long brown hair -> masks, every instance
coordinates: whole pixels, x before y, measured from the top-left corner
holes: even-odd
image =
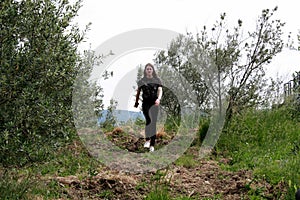
[[[158,77],[155,70],[153,65],[151,63],[147,63],[145,66],[144,71],[144,77],[146,77],[146,69],[149,65],[153,70],[153,74],[151,75],[155,78],[159,78]]]

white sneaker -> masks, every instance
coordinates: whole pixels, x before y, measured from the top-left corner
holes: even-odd
[[[150,141],[149,140],[145,142],[144,147],[145,148],[149,148],[150,146]]]
[[[154,152],[154,147],[152,145],[150,148],[150,152]]]

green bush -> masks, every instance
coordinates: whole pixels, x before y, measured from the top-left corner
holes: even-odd
[[[167,132],[172,132],[176,133],[178,130],[180,126],[181,121],[180,117],[170,116],[168,116],[164,125],[164,130]]]
[[[198,133],[200,142],[202,142],[206,136],[207,132],[209,128],[209,119],[203,119],[205,118],[201,119],[199,125],[199,129]]]
[[[58,140],[68,140],[74,133],[71,108],[72,100],[72,87],[77,71],[76,64],[79,58],[77,54],[77,45],[83,38],[77,27],[70,25],[71,20],[76,14],[80,6],[78,2],[72,6],[66,1],[49,0],[43,1],[15,1],[5,0],[0,2],[0,19],[1,23],[0,36],[1,40],[0,57],[1,74],[0,83],[0,133],[0,149],[1,153],[0,158],[0,163],[5,165],[10,164],[21,164],[39,159],[43,154],[47,155],[47,147],[54,147],[58,144]]]

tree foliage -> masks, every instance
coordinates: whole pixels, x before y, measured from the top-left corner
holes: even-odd
[[[243,26],[242,20],[237,20],[237,25],[232,28],[228,27],[225,13],[221,14],[220,18],[209,30],[206,25],[201,32],[194,35],[190,32],[185,35],[179,35],[170,45],[167,51],[161,51],[156,58],[156,63],[160,65],[166,65],[171,67],[184,76],[187,81],[191,84],[194,91],[197,95],[198,105],[208,108],[213,106],[211,99],[216,99],[220,107],[225,97],[229,102],[227,109],[227,116],[229,120],[233,112],[251,106],[257,105],[262,102],[261,96],[261,92],[266,85],[264,67],[271,62],[272,58],[282,50],[283,42],[281,38],[283,33],[281,28],[285,25],[279,20],[272,19],[277,7],[272,10],[267,9],[263,10],[261,16],[258,17],[255,30],[248,32],[245,36],[242,28]]]
[[[115,114],[116,108],[118,104],[118,102],[116,100],[112,99],[110,99],[110,103],[108,107],[107,106],[107,111],[105,117],[105,121],[101,124],[99,125],[106,130],[112,131],[112,130],[115,126],[117,122]]]
[[[78,63],[77,45],[83,40],[84,32],[81,32],[77,26],[71,25],[71,21],[76,15],[80,7],[80,1],[71,6],[66,0],[28,0],[24,1],[4,0],[0,2],[0,60],[1,66],[0,73],[1,77],[0,82],[1,97],[0,98],[0,130],[1,134],[0,139],[0,163],[24,163],[34,160],[38,158],[38,151],[48,143],[56,144],[58,138],[67,139],[73,134],[72,112],[71,108],[72,98],[72,86],[78,70]]]
[[[102,118],[102,112],[104,108],[103,99],[104,95],[103,92],[103,88],[95,80],[91,80],[92,74],[94,67],[98,67],[106,56],[102,55],[96,55],[95,52],[89,49],[84,51],[82,56],[80,54],[80,62],[78,62],[78,70],[76,79],[73,85],[72,98],[72,105],[74,121],[77,129],[95,127],[97,124],[98,118]],[[103,78],[109,78],[110,76],[106,70],[103,74]]]

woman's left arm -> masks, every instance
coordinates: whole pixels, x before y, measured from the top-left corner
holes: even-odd
[[[158,87],[158,93],[157,91],[158,94],[157,95],[159,100],[161,100],[163,91],[162,92],[162,87],[160,87],[162,86]]]
[[[162,87],[160,87],[162,86],[158,87],[157,95],[158,97],[156,101],[155,100],[155,105],[159,105],[160,103],[160,101],[162,96],[163,90],[162,92]]]

